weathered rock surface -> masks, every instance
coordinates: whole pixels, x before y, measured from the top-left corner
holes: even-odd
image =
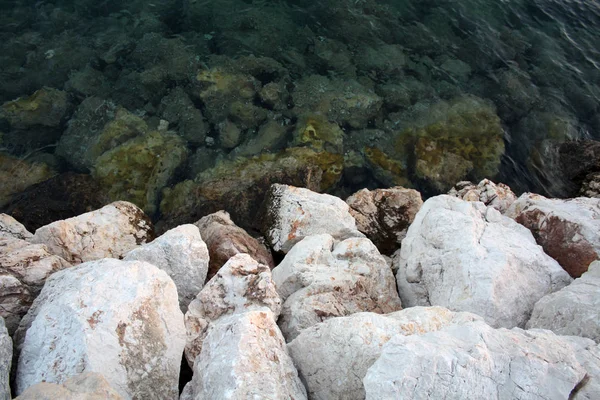
[[[527,326],[528,329],[535,328],[548,329],[560,335],[572,335],[586,337],[600,343],[600,260],[590,264],[589,270],[579,278],[575,279],[570,285],[556,292],[546,295],[536,303]]]
[[[281,263],[273,271],[273,280],[284,302],[279,323],[280,328],[288,341],[292,340],[304,329],[330,318],[344,316],[360,312],[388,313],[402,309],[396,288],[393,275],[387,263],[370,240],[365,238],[351,238],[334,245],[335,239],[330,235],[323,234],[306,237],[294,246]]]
[[[365,237],[356,229],[356,223],[349,211],[349,207],[344,201],[331,195],[315,193],[307,189],[285,185],[273,184],[265,200],[267,208],[265,226],[266,236],[275,251],[280,251],[287,253],[294,245],[305,237],[310,235],[329,234],[337,240],[342,240],[352,237]]]
[[[30,239],[33,235],[20,223],[16,219],[9,215],[1,213],[0,216],[0,238],[6,237],[27,240],[25,239]]]
[[[137,207],[129,202],[117,201],[97,210],[64,220],[54,222],[38,229],[30,242],[45,244],[51,252],[72,263],[78,263],[101,259],[107,257],[120,258],[128,251],[153,239],[153,227],[148,217]]]
[[[468,201],[478,201],[482,202],[487,206],[492,207],[503,213],[504,213],[517,198],[517,197],[508,186],[502,183],[496,184],[488,179],[484,179],[476,185],[469,181],[463,181],[456,184],[447,194]]]
[[[123,259],[127,261],[145,261],[156,266],[167,273],[173,280],[177,288],[180,308],[185,314],[189,304],[199,293],[205,282],[208,269],[209,257],[207,246],[203,241],[197,227],[188,223],[168,231],[153,241],[126,253]]]
[[[9,203],[15,194],[19,193],[33,185],[51,178],[56,172],[47,164],[40,162],[31,162],[14,157],[0,152],[0,207],[3,207]]]
[[[165,272],[145,262],[105,259],[86,263],[54,274],[46,281],[45,286],[21,324],[15,337],[20,353],[16,378],[17,394],[40,382],[61,383],[80,372],[97,372],[103,374],[111,385],[123,398],[142,399],[177,399],[180,363],[185,341],[185,330],[182,313],[179,309],[176,286]]]
[[[379,358],[383,345],[397,334],[404,335],[422,334],[440,329],[450,324],[460,324],[482,319],[471,313],[455,313],[440,307],[414,307],[400,311],[383,315],[372,313],[358,313],[346,317],[332,318],[304,330],[287,346],[311,399],[334,400],[358,400],[366,398],[362,381],[369,367]]]
[[[572,141],[567,141],[561,144],[558,150],[561,170],[565,178],[572,183],[572,195],[576,195],[579,189],[582,196],[586,190],[583,186],[590,180],[589,176],[600,172],[600,142],[592,140],[576,140]]]
[[[546,331],[526,331],[516,328],[511,330],[501,329],[496,330],[482,322],[475,322],[470,324],[449,326],[436,332],[410,336],[396,335],[385,345],[379,358],[369,369],[363,381],[367,399],[391,399],[398,398],[409,399],[428,398],[462,399],[467,398],[496,399],[568,399],[573,389],[586,377],[586,370],[578,361],[572,347],[562,338]]]
[[[13,343],[10,337],[3,318],[0,316],[0,400],[11,400],[10,378],[11,366],[13,354]]]
[[[15,399],[22,400],[122,400],[124,399],[116,390],[112,388],[104,376],[98,373],[92,372],[86,372],[67,379],[61,384],[42,382],[30,387]]]
[[[9,332],[12,336],[17,328],[21,319],[27,312],[44,285],[46,278],[55,272],[72,266],[60,257],[50,253],[45,245],[39,244],[32,244],[24,240],[7,237],[0,237],[0,316],[4,318]]]
[[[546,253],[558,261],[561,266],[573,277],[579,277],[586,271],[590,263],[600,258],[600,199],[584,198],[585,197],[564,200],[560,199],[549,199],[537,194],[525,193],[517,199],[505,214],[531,230],[538,243],[543,247]]]
[[[398,268],[397,279],[399,293],[405,307],[437,305],[456,311],[468,311],[484,317],[487,323],[495,327],[523,327],[528,320],[535,303],[544,296],[560,289],[570,283],[571,279],[558,263],[542,251],[529,231],[509,218],[503,216],[495,209],[478,202],[467,202],[451,196],[444,195],[431,198],[425,202],[409,229],[400,251],[395,254],[394,261]]]
[[[581,186],[580,193],[581,196],[595,198],[600,198],[600,172],[594,172],[587,175],[583,182]]]
[[[259,263],[246,254],[239,254],[232,257],[204,287],[194,301],[190,303],[185,318],[185,324],[187,332],[187,340],[185,350],[185,355],[190,367],[202,350],[203,342],[211,323],[226,315],[246,312],[258,308],[269,308],[273,313],[275,319],[279,316],[281,308],[281,300],[273,282],[269,267]]]
[[[349,213],[356,219],[357,229],[364,234],[376,245],[380,252],[390,255],[399,248],[409,226],[423,203],[420,193],[415,190],[401,187],[396,187],[388,189],[377,189],[372,191],[362,189],[345,200],[350,207]]]
[[[210,326],[201,352],[195,361],[193,379],[186,387],[181,398],[185,400],[199,399],[250,399],[254,398],[269,399],[306,399],[306,392],[286,348],[285,341],[277,326],[273,312],[268,307],[256,310],[224,316]]]
[[[573,348],[577,359],[587,372],[586,378],[573,390],[569,399],[572,400],[594,400],[600,398],[600,345],[589,339],[575,336],[561,336],[561,338],[569,343]]]
[[[205,216],[194,224],[199,228],[201,235],[207,246],[210,257],[208,273],[208,279],[212,278],[225,263],[232,257],[237,254],[244,253],[249,255],[255,260],[271,268],[275,267],[273,258],[269,250],[261,243],[256,239],[251,236],[243,229],[237,226],[231,219],[228,212],[223,211],[218,212]]]

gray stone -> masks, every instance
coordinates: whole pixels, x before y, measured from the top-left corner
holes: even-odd
[[[507,185],[501,183],[497,184],[487,179],[485,179],[476,185],[469,181],[463,181],[456,184],[447,194],[468,201],[478,201],[482,202],[487,206],[493,207],[502,213],[504,213],[517,198],[517,197]]]
[[[29,239],[33,236],[26,228],[15,219],[9,215],[0,213],[0,238],[5,237],[9,237],[26,240]]]
[[[13,353],[13,343],[10,337],[3,318],[0,316],[0,400],[11,400],[10,376]]]
[[[42,382],[30,387],[14,400],[24,400],[119,400],[125,400],[116,390],[114,390],[104,376],[98,373],[90,372],[86,372],[72,377],[61,384]]]

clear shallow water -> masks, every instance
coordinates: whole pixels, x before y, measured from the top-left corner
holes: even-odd
[[[359,188],[401,184],[418,188],[428,194],[443,192],[456,180],[491,177],[509,184],[517,191],[531,190],[560,197],[565,192],[557,172],[556,151],[558,144],[574,137],[600,138],[600,3],[596,1],[489,1],[392,1],[353,0],[299,1],[200,0],[154,1],[56,1],[0,1],[0,102],[7,102],[0,117],[1,147],[5,156],[3,180],[15,181],[15,157],[39,174],[34,183],[69,170],[89,174],[110,199],[123,198],[133,201],[157,217],[199,204],[180,200],[194,195],[214,202],[240,185],[234,178],[248,182],[281,172],[294,184],[301,167],[290,172],[289,161],[281,161],[282,152],[307,167],[318,166],[323,176],[315,188],[343,195]],[[60,90],[28,97],[44,86]],[[11,186],[9,195],[27,189],[25,184]],[[206,186],[224,188],[207,193]]]

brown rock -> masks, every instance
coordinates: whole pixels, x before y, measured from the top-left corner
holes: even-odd
[[[202,218],[194,224],[199,228],[201,236],[208,248],[210,258],[207,279],[211,279],[226,262],[232,257],[237,254],[244,253],[248,254],[255,260],[262,264],[266,265],[271,269],[275,267],[273,258],[269,250],[261,243],[256,239],[251,236],[243,229],[237,226],[231,219],[228,213],[224,211],[219,211]]]
[[[15,399],[22,400],[54,400],[58,399],[65,400],[122,400],[123,398],[116,390],[112,388],[107,380],[101,374],[93,372],[86,372],[68,379],[60,385],[54,383],[42,382],[30,387]]]
[[[447,194],[468,201],[478,201],[482,202],[487,206],[493,207],[502,213],[504,213],[517,198],[517,197],[508,186],[502,183],[496,184],[488,179],[484,179],[477,185],[469,181],[462,181],[456,184]]]
[[[398,187],[387,189],[379,189],[371,191],[363,189],[349,197],[346,201],[350,208],[350,213],[355,219],[358,230],[366,235],[377,247],[384,254],[390,255],[399,248],[402,240],[406,235],[407,230],[423,203],[420,193],[415,190]]]

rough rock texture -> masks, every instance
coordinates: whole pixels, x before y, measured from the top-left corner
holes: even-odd
[[[129,261],[145,261],[156,266],[167,273],[173,280],[177,288],[180,308],[185,313],[190,302],[195,299],[205,283],[209,261],[209,255],[207,247],[203,241],[197,227],[188,223],[168,231],[150,243],[136,248],[124,255],[123,259]]]
[[[600,399],[600,345],[591,340],[585,338],[573,336],[561,336],[561,338],[569,343],[573,348],[577,359],[587,372],[586,378],[574,389],[569,398],[571,400],[593,400]]]
[[[365,237],[356,228],[355,220],[349,212],[349,207],[344,201],[331,195],[315,193],[307,189],[285,185],[273,184],[266,198],[266,213],[265,228],[266,236],[275,251],[281,251],[286,253],[299,241],[307,236],[321,234],[329,234],[337,240],[343,240],[350,237]]]
[[[3,318],[0,316],[0,400],[11,400],[10,378],[11,366],[13,355],[13,343],[10,337]]]
[[[190,367],[202,350],[203,342],[211,323],[226,315],[240,313],[259,308],[269,308],[273,313],[275,319],[279,316],[281,308],[281,300],[273,282],[269,267],[259,263],[246,254],[239,254],[232,257],[204,287],[194,301],[190,303],[185,318],[187,337],[185,355]]]
[[[273,258],[269,250],[261,243],[256,239],[251,236],[243,229],[237,226],[231,219],[228,213],[224,211],[218,211],[218,212],[205,216],[194,224],[199,228],[201,235],[207,246],[210,257],[208,275],[208,279],[212,278],[225,263],[232,257],[237,254],[244,253],[249,255],[255,260],[271,268],[276,267]]]
[[[365,238],[349,238],[334,246],[334,237],[325,234],[306,237],[294,246],[281,263],[273,271],[273,279],[279,293],[284,301],[279,324],[284,335],[288,341],[294,339],[302,330],[329,318],[349,315],[360,312],[388,313],[402,309],[396,288],[393,275],[387,263],[370,240]]]
[[[415,190],[401,187],[396,187],[388,189],[378,189],[371,191],[364,188],[346,199],[346,203],[350,206],[350,213],[355,219],[358,230],[366,235],[376,245],[380,252],[390,255],[399,248],[409,226],[423,203],[420,193]]]
[[[600,343],[600,260],[591,264],[587,272],[568,286],[556,292],[545,296],[536,303],[531,317],[527,325],[528,329],[534,328],[549,329],[560,335],[572,335],[586,337]]]
[[[60,257],[50,253],[45,245],[39,244],[32,244],[24,240],[7,237],[0,237],[0,316],[5,319],[8,330],[11,335],[15,332],[21,319],[27,312],[44,285],[46,278],[55,272],[72,266]]]
[[[22,160],[4,153],[0,153],[0,208],[11,202],[15,194],[19,193],[33,185],[51,178],[56,172],[47,164],[40,162]]]
[[[22,400],[55,400],[59,399],[64,400],[122,400],[124,399],[116,390],[111,387],[109,383],[103,375],[93,372],[86,372],[67,379],[61,384],[42,382],[30,387],[15,399]]]
[[[105,259],[86,263],[54,274],[49,279],[20,326],[15,339],[20,352],[16,381],[16,390],[19,394],[29,387],[43,381],[55,383],[61,383],[80,372],[98,372],[104,375],[110,384],[125,398],[142,399],[177,399],[180,364],[185,341],[185,330],[182,313],[179,309],[176,286],[165,272],[145,262]]]
[[[9,215],[5,214],[0,214],[0,238],[6,237],[27,240],[25,239],[30,239],[33,235],[20,223],[16,219]]]
[[[580,195],[586,197],[596,198],[600,198],[600,172],[595,172],[587,175],[582,184],[580,191]]]
[[[549,199],[537,194],[525,193],[517,199],[505,214],[531,230],[538,243],[543,247],[546,253],[558,261],[561,266],[573,277],[579,277],[586,271],[590,263],[600,258],[600,199],[584,198],[577,198],[564,200],[558,199]]]
[[[293,399],[297,400],[306,399],[306,392],[286,348],[285,341],[275,322],[275,316],[270,309],[264,308],[222,317],[210,327],[200,354],[195,360],[193,380],[186,386],[181,398],[186,400],[215,399]]]
[[[521,327],[525,325],[536,302],[545,295],[558,290],[570,283],[571,279],[558,263],[542,251],[529,231],[509,218],[503,216],[495,209],[478,202],[467,202],[451,196],[443,195],[431,198],[425,202],[408,231],[400,251],[395,254],[394,261],[398,268],[397,279],[399,293],[405,307],[420,305],[439,305],[455,311],[468,311],[484,317],[487,323],[495,327]]]
[[[560,167],[565,178],[573,183],[572,194],[575,195],[584,182],[589,181],[588,175],[600,172],[600,142],[592,140],[578,140],[576,141],[566,141],[560,145],[559,150]],[[581,188],[583,192],[586,189]]]
[[[38,229],[31,240],[34,243],[46,244],[51,252],[60,256],[72,263],[79,263],[109,257],[120,258],[128,251],[153,239],[153,227],[147,216],[137,207],[129,202],[117,201],[97,210],[64,220],[54,222]]]
[[[477,185],[469,181],[463,181],[456,184],[447,194],[468,201],[478,201],[482,202],[487,206],[493,207],[502,213],[504,213],[517,198],[517,197],[508,186],[502,183],[496,184],[488,179],[484,179]]]
[[[288,344],[288,348],[300,375],[304,382],[310,398],[316,400],[360,400],[366,398],[362,381],[368,369],[378,358],[384,344],[397,334],[404,335],[422,334],[440,329],[450,324],[460,324],[482,319],[476,315],[468,313],[455,313],[440,307],[415,307],[384,315],[372,313],[358,313],[346,317],[332,318],[304,330],[294,340]]]
[[[475,322],[470,324],[449,326],[436,332],[410,336],[396,335],[385,345],[379,358],[369,369],[363,381],[367,399],[422,399],[425,392],[427,398],[462,399],[466,398],[487,399],[568,399],[572,390],[586,377],[586,371],[578,361],[572,347],[560,337],[546,331],[526,331],[516,328],[511,330],[501,329],[496,330],[482,322]]]

